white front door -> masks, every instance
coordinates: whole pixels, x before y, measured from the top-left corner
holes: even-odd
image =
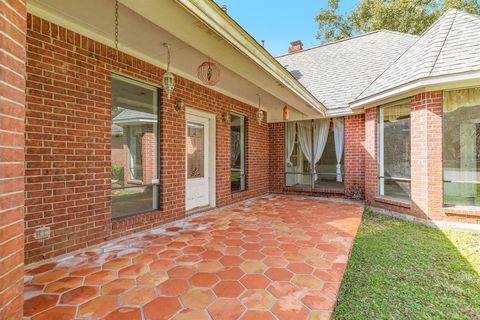
[[[186,114],[186,202],[186,210],[189,210],[210,205],[210,158],[210,119],[198,115]]]

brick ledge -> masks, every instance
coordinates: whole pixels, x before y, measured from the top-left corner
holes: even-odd
[[[443,211],[445,215],[454,216],[466,216],[471,217],[480,218],[480,207],[462,206],[448,206],[450,207],[445,207],[444,206]]]
[[[382,196],[378,196],[373,199],[377,202],[383,203],[385,204],[397,206],[409,209],[411,208],[411,201],[398,199],[389,197]]]

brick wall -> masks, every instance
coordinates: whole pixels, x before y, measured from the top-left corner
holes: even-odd
[[[283,191],[285,182],[285,177],[284,179],[285,171],[285,153],[284,149],[285,145],[285,127],[284,123],[268,123],[269,135],[269,145],[268,152],[270,157],[269,174],[269,192],[279,193]]]
[[[185,216],[185,112],[174,113],[173,102],[177,99],[184,99],[185,105],[216,114],[216,177],[216,196],[217,206],[222,206],[244,199],[264,194],[268,191],[268,145],[266,124],[259,125],[255,119],[256,108],[250,106],[180,77],[176,77],[176,86],[172,99],[168,100],[164,96],[160,114],[160,207],[158,211],[113,221],[110,217],[110,169],[111,155],[110,82],[112,73],[117,73],[160,86],[164,70],[123,53],[115,61],[113,49],[66,29],[34,16],[28,15],[27,58],[26,155],[27,159],[26,182],[26,262],[29,263],[69,252],[102,242],[107,239],[138,231],[149,229]],[[230,194],[230,124],[222,122],[222,114],[233,111],[246,115],[247,126],[247,191]],[[53,236],[46,240],[34,240],[33,233],[40,226],[50,226]]]
[[[378,194],[378,179],[377,156],[377,108],[370,108],[365,110],[365,180],[365,199],[367,204],[372,204],[375,198]]]
[[[18,0],[0,0],[0,53],[0,319],[21,319],[23,308],[23,275],[24,245],[23,229],[24,179],[24,149],[25,85],[25,45],[26,13],[25,2]]]
[[[365,195],[365,132],[365,115],[363,114],[345,116],[344,161],[344,166],[345,176],[344,180],[345,188],[345,194],[348,198],[357,199],[364,199]]]

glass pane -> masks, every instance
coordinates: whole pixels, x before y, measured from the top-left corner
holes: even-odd
[[[309,173],[288,173],[287,171],[286,176],[286,186],[291,187],[299,187],[304,188],[306,187],[311,188],[312,179],[312,175]]]
[[[245,190],[245,126],[244,122],[245,118],[243,116],[232,114],[231,117],[231,155],[230,159],[231,163],[231,191],[238,191]]]
[[[316,181],[314,186],[317,188],[332,188],[343,189],[343,178],[338,181],[337,176],[337,163],[335,146],[333,126],[330,126],[329,132],[326,145],[321,158],[317,163],[315,167],[318,177]],[[343,176],[343,156],[340,165],[341,165],[340,169]]]
[[[480,195],[478,186],[480,179],[480,88],[466,89],[449,91],[445,91],[443,123],[443,138],[444,192],[444,204],[477,205],[480,203],[479,199]]]
[[[187,179],[200,178],[204,177],[204,149],[205,129],[203,124],[191,123],[189,122],[187,125],[187,140],[186,138],[187,146]]]
[[[111,118],[112,122],[111,135],[111,171],[112,177],[111,181],[112,195],[112,217],[117,218],[158,208],[158,191],[157,186],[151,186],[157,183],[158,178],[157,155],[157,135],[158,129],[157,96],[157,89],[148,85],[124,78],[113,76],[112,81],[112,97]]]
[[[410,182],[405,182],[395,181],[395,178],[406,179],[410,179],[411,175],[410,118],[410,103],[408,102],[381,108],[379,114],[379,169],[380,195],[405,198],[410,198]]]

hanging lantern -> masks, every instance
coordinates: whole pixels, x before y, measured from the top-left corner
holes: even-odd
[[[212,62],[208,61],[204,61],[198,68],[197,71],[197,75],[200,80],[206,85],[213,86],[217,84],[220,79],[220,70],[216,64]]]
[[[257,122],[258,120],[259,125],[261,125],[264,117],[264,115],[263,111],[259,109],[256,114]]]
[[[175,85],[175,79],[173,74],[169,71],[170,65],[170,49],[168,44],[164,43],[163,45],[167,48],[167,69],[163,76],[162,81],[163,90],[167,93],[167,99],[170,100],[172,92],[173,92]]]
[[[261,109],[261,95],[259,94],[257,94],[258,98],[258,111],[256,113],[256,117],[259,125],[261,125],[264,117],[264,114],[262,110]]]
[[[288,107],[286,104],[283,109],[283,119],[284,121],[288,121],[289,117],[289,112]]]

